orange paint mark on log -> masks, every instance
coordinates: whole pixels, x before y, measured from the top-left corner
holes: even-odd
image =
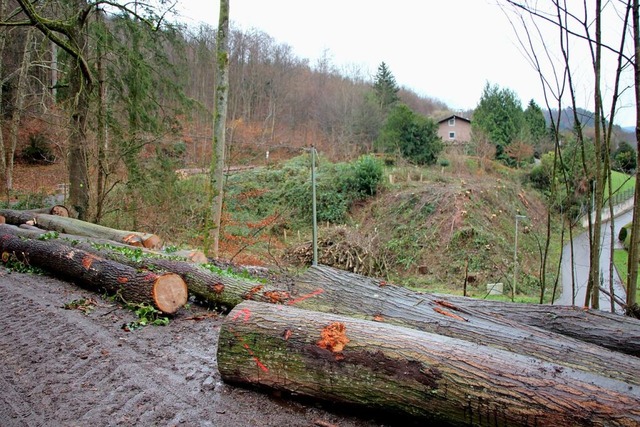
[[[321,330],[321,338],[317,344],[320,348],[327,349],[333,352],[339,352],[343,350],[346,344],[350,341],[346,335],[346,326],[340,322],[334,322]]]
[[[94,260],[99,259],[95,256],[90,254],[86,254],[83,258],[82,260],[82,264],[84,268],[88,270],[90,269],[92,265]]]
[[[377,322],[384,322],[384,319],[382,315],[380,314],[376,314],[378,315],[374,315],[373,320]]]
[[[158,275],[152,272],[149,272],[144,278],[145,281],[153,281],[157,279],[158,277]]]
[[[247,293],[243,295],[243,298],[249,300],[253,299],[254,295],[260,291],[263,287],[261,284],[250,289]]]
[[[216,283],[212,285],[210,285],[210,286],[212,290],[215,294],[220,294],[224,291],[225,287],[225,285],[221,283]]]
[[[244,340],[237,332],[233,331],[232,331],[235,336],[245,349],[249,355],[253,358],[256,364],[259,368],[265,372],[269,372],[269,370],[259,359],[254,353],[249,346]]]
[[[128,282],[128,278],[124,277],[118,277],[117,280],[118,283],[121,284],[126,284]]]
[[[380,281],[378,286],[381,287],[383,287],[387,285],[387,282],[385,281]]]
[[[286,305],[292,305],[318,295],[324,292],[324,290],[322,289],[318,289],[306,295],[304,295],[296,299],[288,301]]]
[[[269,372],[268,368],[256,357],[254,355],[254,359],[258,367],[264,371],[265,372]]]
[[[286,329],[283,333],[283,337],[286,342],[291,336],[292,334],[292,331],[289,329]]]
[[[262,294],[268,299],[270,303],[281,303],[289,299],[290,299],[290,295],[288,292],[284,291],[267,291]]]
[[[466,321],[464,322],[468,321],[468,320],[460,316],[453,313],[447,311],[438,307],[433,308],[433,310],[440,314],[453,318],[457,320]]]
[[[243,316],[243,322],[247,322],[251,316],[251,312],[248,308],[244,308],[234,313],[234,315],[231,320],[236,320],[241,316]]]

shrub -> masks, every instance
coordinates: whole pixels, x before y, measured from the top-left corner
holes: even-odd
[[[23,149],[21,157],[26,162],[30,164],[47,164],[55,162],[55,155],[51,147],[51,142],[47,137],[40,133],[29,135],[29,145]]]
[[[349,199],[358,200],[375,195],[377,192],[382,182],[384,172],[382,162],[373,156],[367,155],[360,157],[355,163],[349,166],[342,179],[344,180],[343,187]]]

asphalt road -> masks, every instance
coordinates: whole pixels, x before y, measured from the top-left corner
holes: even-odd
[[[573,239],[573,258],[571,254],[570,244],[565,245],[563,249],[562,266],[561,265],[563,290],[561,296],[554,302],[559,305],[584,305],[589,272],[589,257],[590,251],[587,231]],[[609,267],[610,261],[611,231],[610,222],[602,224],[601,253],[600,263],[602,287],[609,290],[610,282],[609,278],[610,274]],[[618,232],[623,226],[632,220],[632,210],[613,219],[616,247],[621,247],[617,239]],[[625,300],[626,294],[618,273],[614,271],[613,278],[615,295]],[[600,309],[609,311],[611,307],[610,298],[601,291],[600,296]],[[574,265],[573,276],[572,281],[572,264]],[[616,311],[621,309],[616,305]]]

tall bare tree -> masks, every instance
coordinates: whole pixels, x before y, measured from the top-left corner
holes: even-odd
[[[593,201],[593,214],[589,216],[590,261],[588,287],[584,303],[597,309],[599,304],[602,209],[604,204],[604,189],[609,169],[603,162],[610,147],[611,132],[607,125],[612,126],[620,93],[619,80],[621,71],[627,66],[629,59],[624,53],[626,24],[626,18],[622,27],[620,46],[610,46],[604,43],[602,33],[604,8],[620,8],[615,10],[617,17],[624,16],[624,10],[630,6],[628,2],[602,4],[601,0],[576,4],[561,0],[554,0],[551,5],[527,1],[506,1],[518,15],[526,34],[521,40],[530,60],[538,72],[545,89],[553,93],[560,107],[564,94],[568,97],[573,113],[575,136],[580,146],[582,169],[585,178],[589,178],[589,192]],[[591,57],[593,88],[594,133],[593,140],[588,139],[583,130],[582,120],[578,113],[577,97],[580,96],[574,76],[575,59],[571,49],[582,42],[585,50]],[[604,50],[618,59],[618,66],[615,72],[615,85],[612,98],[607,101],[611,106],[609,117],[605,116],[601,82],[606,77],[609,81],[611,76],[603,76],[602,56]],[[554,25],[560,32],[559,44],[556,51],[552,51],[551,43],[544,42],[538,22]],[[587,162],[586,149],[587,144],[593,144],[595,159],[593,166]],[[550,64],[545,71],[539,63],[541,57],[546,59]],[[533,21],[533,31],[528,31],[525,15]],[[537,36],[543,42],[538,44],[531,40]],[[558,115],[563,110],[558,106]],[[561,58],[559,64],[554,58]],[[555,81],[555,89],[551,86]],[[556,153],[562,152],[556,148]]]
[[[627,299],[626,297],[627,314],[640,317],[640,309],[637,302],[638,264],[640,260],[640,169],[640,162],[636,168],[636,183],[634,197],[634,205],[632,225],[631,238],[629,249],[628,266]],[[633,26],[633,42],[635,55],[634,70],[634,89],[636,113],[636,139],[640,143],[640,63],[638,60],[640,53],[640,9],[638,0],[633,0],[632,14]],[[640,148],[638,151],[638,160],[640,160]]]
[[[214,152],[212,158],[210,170],[210,178],[211,222],[205,228],[205,253],[209,253],[209,235],[213,233],[213,257],[219,257],[219,246],[220,232],[224,195],[224,170],[226,146],[225,142],[229,73],[229,44],[228,40],[229,30],[229,0],[220,0],[219,22],[217,31],[216,48],[217,52],[216,59],[217,68],[215,94],[215,103],[213,120],[214,130]]]

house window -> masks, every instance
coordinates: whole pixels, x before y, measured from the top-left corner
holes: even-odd
[[[449,139],[451,140],[455,139],[455,132],[449,132]]]
[[[455,117],[453,117],[448,120],[449,127],[450,126],[455,126]]]

